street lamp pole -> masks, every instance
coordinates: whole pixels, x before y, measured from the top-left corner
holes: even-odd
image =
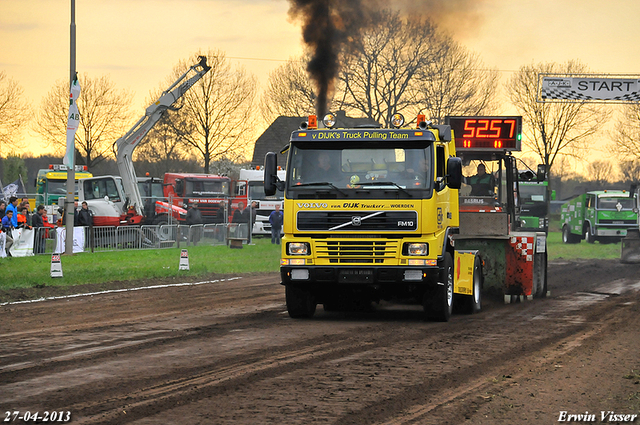
[[[67,165],[67,191],[64,211],[66,219],[65,222],[66,235],[65,244],[65,253],[69,255],[73,254],[73,230],[75,210],[74,206],[75,196],[75,137],[71,141],[67,140],[67,144],[72,143],[73,145],[71,150],[67,147],[67,152],[71,152],[70,157],[70,164]],[[76,36],[75,13],[75,0],[71,0],[71,13],[70,36],[70,84],[70,89],[76,76]]]

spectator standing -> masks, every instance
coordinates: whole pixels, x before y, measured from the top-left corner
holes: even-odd
[[[45,252],[45,240],[46,232],[45,228],[44,221],[46,217],[45,208],[43,205],[39,205],[35,213],[32,218],[32,226],[35,230],[34,243],[34,254],[41,254]]]
[[[11,256],[9,249],[13,244],[13,237],[12,232],[15,227],[13,225],[13,215],[14,211],[11,209],[7,209],[6,213],[1,222],[2,230],[6,235],[6,240],[5,247],[7,256]]]
[[[12,218],[12,225],[15,229],[17,227],[17,223],[18,207],[17,209],[18,202],[18,198],[14,196],[11,196],[9,200],[9,204],[6,208],[5,215],[10,211],[13,211]]]
[[[15,227],[17,228],[29,229],[33,228],[31,227],[28,215],[28,207],[24,206],[21,206],[20,211],[20,213],[17,218],[18,226]]]
[[[281,237],[280,239],[281,230],[283,222],[283,214],[280,210],[280,205],[276,204],[275,206],[275,210],[271,213],[269,217],[269,221],[271,225],[271,232],[272,236],[271,243],[274,244],[280,244]]]
[[[92,225],[92,214],[88,207],[87,201],[83,201],[80,209],[76,213],[74,226],[87,227]]]
[[[26,221],[28,225],[31,225],[31,217],[32,215],[30,211],[30,205],[28,201],[24,201],[18,206],[18,210],[20,213],[24,207],[26,210]],[[20,216],[18,216],[18,220],[20,220]]]
[[[4,217],[6,208],[6,203],[4,200],[0,200],[0,220]]]
[[[246,233],[245,227],[248,227],[250,220],[250,212],[244,208],[244,203],[240,202],[237,209],[235,210],[232,218],[232,222],[238,224],[237,238],[247,238]]]
[[[203,218],[201,212],[198,208],[198,204],[194,202],[190,204],[187,213],[185,220],[185,223],[190,226],[203,224]],[[202,228],[198,226],[197,228],[189,227],[190,241],[195,245],[199,242],[202,231]]]

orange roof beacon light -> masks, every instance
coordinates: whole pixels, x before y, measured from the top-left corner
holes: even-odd
[[[309,115],[308,118],[308,129],[313,130],[317,129],[318,128],[317,117],[316,115]]]
[[[416,121],[417,128],[421,128],[420,125],[422,122],[426,122],[426,118],[424,114],[418,114],[417,119],[417,123]]]

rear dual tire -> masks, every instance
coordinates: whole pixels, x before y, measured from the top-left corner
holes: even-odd
[[[575,235],[570,232],[569,226],[565,224],[562,229],[562,237],[563,243],[568,244],[572,244],[579,243],[580,241],[580,237],[579,235]]]

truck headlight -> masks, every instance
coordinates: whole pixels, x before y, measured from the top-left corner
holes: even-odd
[[[308,243],[304,242],[291,242],[287,244],[287,251],[289,255],[309,255],[310,251],[310,247]]]
[[[404,254],[412,256],[424,256],[428,255],[428,243],[417,243],[406,243],[405,245]]]

